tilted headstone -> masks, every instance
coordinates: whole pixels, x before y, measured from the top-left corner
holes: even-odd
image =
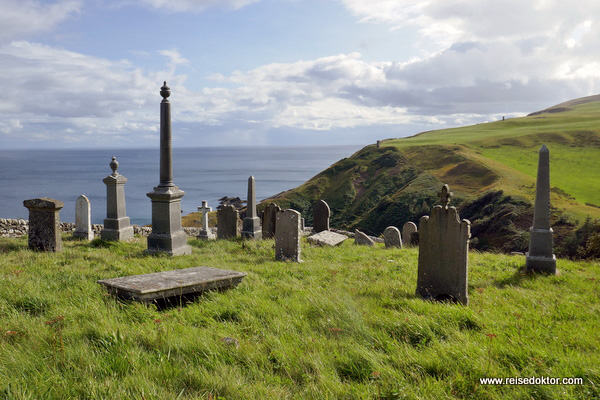
[[[413,241],[413,234],[417,232],[418,232],[416,224],[412,222],[408,222],[403,225],[402,232],[402,238],[403,244],[407,245],[411,245],[414,244]]]
[[[248,179],[248,196],[247,203],[246,216],[243,220],[243,228],[241,233],[242,237],[246,238],[259,240],[262,239],[262,231],[260,225],[260,219],[257,214],[256,205],[255,183],[255,179],[252,175]]]
[[[470,234],[470,222],[464,218],[461,222],[456,207],[447,207],[452,194],[449,190],[448,185],[444,185],[440,194],[442,205],[435,205],[431,212],[431,216],[421,216],[419,227],[419,241],[418,276],[416,294],[427,299],[455,301],[467,305],[468,301],[468,249]]]
[[[309,243],[321,246],[335,246],[339,245],[348,238],[348,236],[331,231],[327,230],[312,235],[307,238],[307,240]]]
[[[130,218],[126,216],[126,212],[125,193],[124,188],[127,178],[117,172],[119,164],[113,156],[110,165],[112,170],[112,174],[103,179],[107,189],[107,217],[104,221],[104,228],[101,232],[101,239],[108,241],[131,240],[134,236],[134,232],[133,228],[130,224]]]
[[[386,248],[393,247],[402,248],[402,241],[399,229],[393,226],[389,226],[384,230],[383,234],[385,246]]]
[[[550,192],[549,169],[549,150],[544,144],[539,151],[539,158],[537,176],[533,226],[530,229],[529,250],[526,256],[526,270],[543,272],[552,274],[556,274],[556,258],[553,252],[553,231],[550,225]]]
[[[330,229],[329,225],[329,221],[331,213],[328,204],[324,200],[320,200],[316,202],[313,208],[313,228],[315,232],[319,233]]]
[[[301,234],[301,215],[297,210],[288,209],[277,213],[276,218],[275,249],[275,258],[278,260],[289,260],[297,262],[301,262],[300,256],[301,250],[300,242]]]
[[[265,208],[262,215],[262,235],[263,239],[273,238],[276,232],[276,216],[278,212],[282,211],[278,205],[274,203],[269,203]]]
[[[362,232],[358,230],[355,230],[355,244],[358,245],[364,245],[373,246],[374,242],[369,236]]]
[[[76,200],[75,209],[75,231],[73,234],[74,237],[80,238],[86,240],[94,240],[94,233],[92,229],[91,222],[91,211],[90,202],[88,198],[84,195],[80,195]]]
[[[235,207],[231,205],[224,206],[217,211],[217,238],[220,239],[234,238],[238,236],[238,228],[239,212]]]
[[[201,223],[202,227],[197,236],[198,239],[208,240],[212,240],[216,238],[215,234],[210,230],[208,221],[209,217],[208,213],[212,211],[212,208],[208,206],[207,201],[204,200],[201,207],[198,207],[198,211],[202,212],[202,221]]]
[[[26,200],[22,204],[29,210],[28,245],[29,249],[42,251],[55,252],[60,252],[62,249],[62,243],[59,212],[65,204],[61,201],[48,198],[38,198]]]
[[[165,81],[160,93],[163,98],[160,105],[160,184],[147,194],[152,203],[152,232],[147,239],[147,252],[151,254],[156,253],[164,253],[174,256],[192,254],[191,246],[187,245],[187,235],[182,228],[181,209],[181,199],[186,193],[173,184],[172,161],[171,109],[169,100],[170,90]]]

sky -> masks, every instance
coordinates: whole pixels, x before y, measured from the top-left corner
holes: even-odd
[[[2,78],[0,101],[0,149],[69,148],[156,148],[159,144],[160,88],[165,80],[170,85],[174,147],[232,146],[323,146],[341,144],[368,144],[380,139],[409,136],[424,131],[486,122],[525,115],[567,100],[600,93],[600,1],[589,0],[313,0],[0,0],[0,71]]]

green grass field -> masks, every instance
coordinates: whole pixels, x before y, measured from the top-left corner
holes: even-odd
[[[355,246],[349,240],[338,248],[317,248],[303,242],[302,264],[275,262],[272,239],[258,242],[228,241],[206,242],[190,240],[194,254],[175,258],[144,255],[145,239],[138,238],[132,243],[116,243],[65,241],[63,253],[40,253],[27,250],[26,239],[0,239],[0,319],[0,399],[431,399],[454,398],[501,399],[579,399],[600,397],[600,343],[596,337],[600,310],[599,263],[558,260],[559,276],[527,275],[522,272],[525,257],[472,252],[469,256],[469,307],[428,302],[416,297],[417,249],[385,249],[380,243],[374,248]],[[159,310],[154,306],[116,300],[95,282],[100,279],[201,265],[244,271],[249,275],[235,290],[209,293],[186,305]],[[481,385],[479,379],[485,377],[582,377],[582,385]],[[240,347],[225,344],[224,337],[237,339]]]

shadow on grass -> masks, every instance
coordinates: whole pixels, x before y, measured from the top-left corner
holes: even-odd
[[[138,302],[149,305],[154,305],[158,311],[167,311],[176,308],[184,307],[197,302],[203,298],[206,294],[215,292],[220,293],[228,290],[232,290],[232,288],[217,288],[201,292],[165,297],[148,301],[140,301],[123,296],[112,294],[105,294],[121,304],[129,304],[134,302]]]
[[[521,286],[525,282],[529,282],[533,280],[537,279],[538,276],[549,276],[551,275],[543,272],[530,271],[526,271],[526,268],[523,264],[513,275],[506,278],[495,280],[493,283],[493,285],[499,288],[504,288],[508,286]]]

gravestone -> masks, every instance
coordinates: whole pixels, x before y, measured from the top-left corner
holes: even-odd
[[[320,200],[316,202],[313,208],[313,228],[315,232],[319,233],[330,229],[329,225],[329,221],[331,213],[328,204],[324,200]]]
[[[113,156],[110,165],[113,173],[103,179],[107,189],[107,217],[104,221],[104,228],[101,232],[101,238],[106,241],[126,241],[134,238],[134,232],[133,228],[130,224],[130,218],[126,216],[126,208],[124,186],[128,179],[117,172],[119,164]]]
[[[265,208],[262,215],[262,235],[263,239],[273,238],[276,232],[276,216],[278,212],[282,211],[278,205],[274,203],[269,203]]]
[[[62,243],[59,212],[65,204],[61,201],[48,198],[37,198],[26,200],[22,203],[29,211],[28,242],[28,249],[51,252],[60,252],[62,249]]]
[[[149,302],[159,299],[163,299],[175,296],[180,296],[198,294],[208,290],[234,287],[242,281],[246,274],[240,272],[209,267],[194,267],[132,276],[100,280],[96,282],[103,285],[112,293],[118,297],[145,302]]]
[[[94,233],[92,229],[91,222],[91,211],[90,202],[88,198],[84,195],[80,195],[76,200],[75,211],[75,231],[73,234],[74,237],[80,238],[86,240],[94,240]]]
[[[539,156],[536,187],[536,195],[535,200],[533,225],[530,229],[529,250],[526,256],[526,270],[556,274],[556,258],[553,252],[553,231],[550,225],[550,192],[549,169],[549,150],[544,144],[539,151]]]
[[[408,222],[403,225],[402,232],[402,240],[405,245],[413,245],[413,234],[417,232],[418,232],[416,224],[412,222]]]
[[[238,228],[239,212],[235,207],[231,205],[221,207],[217,212],[217,238],[220,239],[234,238],[238,236]]]
[[[301,214],[297,211],[290,209],[276,213],[275,246],[275,258],[278,260],[289,260],[297,262],[301,262],[300,256],[301,250],[300,242],[301,234]]]
[[[172,161],[172,147],[171,114],[170,101],[166,98],[170,97],[170,89],[164,81],[160,93],[163,98],[160,105],[160,184],[147,194],[152,203],[152,232],[147,238],[147,252],[151,254],[158,253],[164,253],[174,256],[192,254],[191,246],[187,245],[187,235],[182,228],[181,209],[181,199],[186,193],[173,184]]]
[[[321,246],[335,246],[339,245],[348,238],[348,236],[331,231],[327,230],[328,231],[323,231],[315,234],[307,238],[307,240],[309,243]]]
[[[208,213],[212,211],[212,207],[208,207],[207,201],[204,200],[201,207],[198,207],[198,211],[202,212],[202,219],[201,223],[202,227],[197,236],[198,239],[207,240],[212,240],[216,238],[215,234],[210,230],[208,221],[209,217]]]
[[[419,227],[419,241],[418,276],[416,294],[424,298],[435,300],[449,300],[468,305],[468,247],[470,235],[470,222],[464,218],[461,222],[456,207],[447,207],[452,194],[449,190],[448,185],[444,185],[440,194],[442,205],[435,205],[431,212],[431,216],[421,216]]]
[[[353,242],[357,245],[362,245],[373,246],[374,242],[369,236],[362,232],[358,230],[355,230],[355,242]]]
[[[255,183],[255,179],[252,175],[248,179],[248,194],[247,203],[246,216],[243,220],[243,228],[241,233],[242,237],[250,239],[254,239],[258,240],[262,239],[262,231],[260,225],[260,219],[257,214],[256,206]]]
[[[387,248],[393,247],[402,248],[402,241],[399,229],[393,226],[389,226],[384,230],[383,234],[385,246]]]

